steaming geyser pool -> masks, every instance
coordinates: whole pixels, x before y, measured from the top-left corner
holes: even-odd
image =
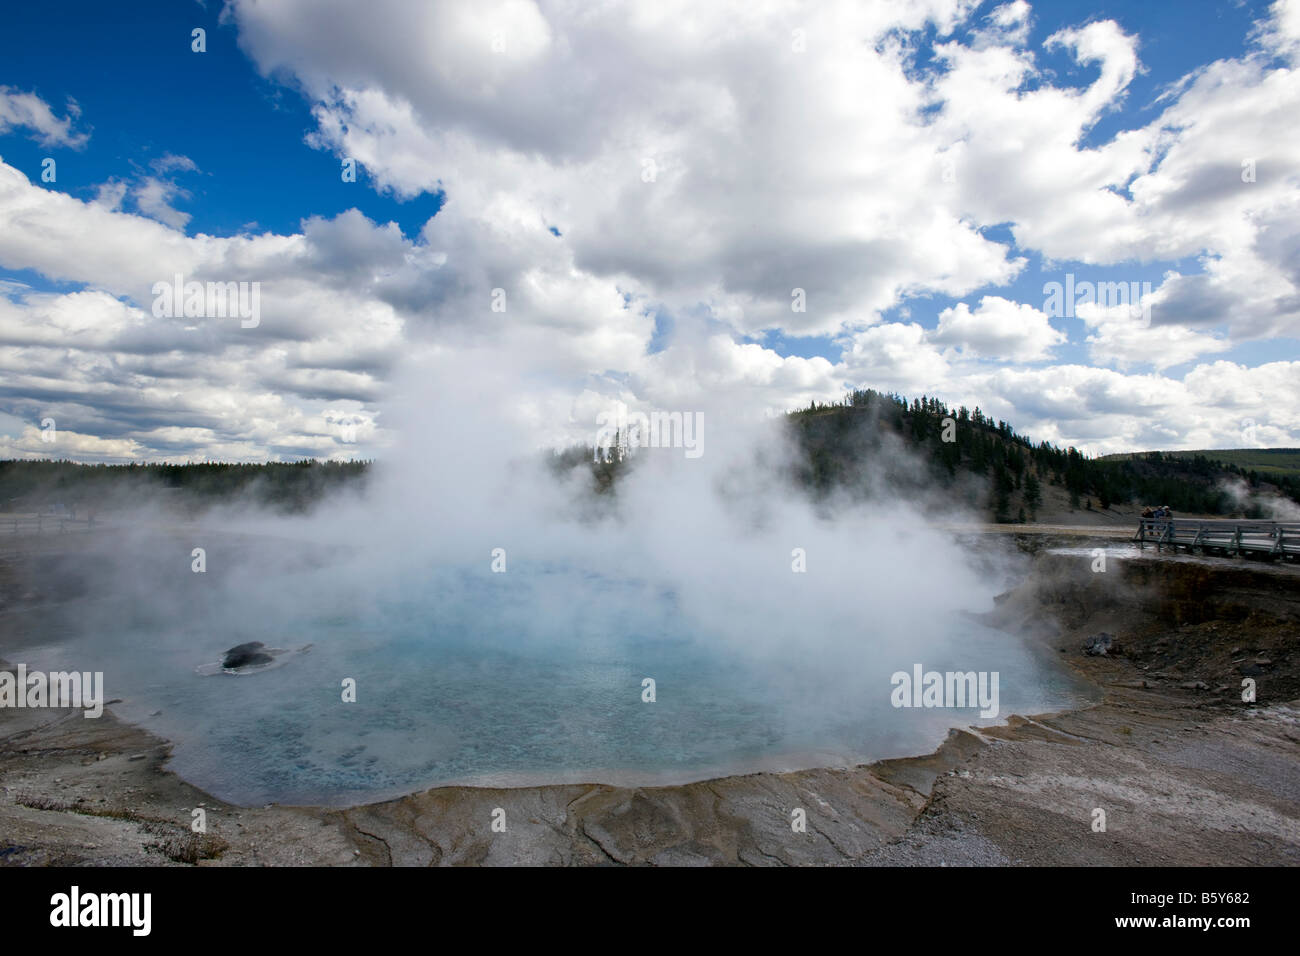
[[[1083,692],[1070,676],[1025,643],[965,618],[927,625],[949,628],[948,641],[923,630],[905,636],[876,634],[870,620],[830,641],[799,631],[766,640],[723,637],[681,607],[674,594],[638,581],[560,567],[512,570],[509,581],[478,568],[431,569],[418,588],[393,588],[367,600],[358,589],[332,595],[318,586],[306,599],[303,581],[285,581],[283,598],[232,601],[229,590],[201,591],[171,605],[111,597],[65,606],[20,653],[31,664],[102,671],[115,712],[173,742],[172,768],[190,782],[232,803],[352,804],[452,783],[507,785],[556,782],[667,783],[756,770],[838,766],[930,751],[952,727],[1003,722],[1008,714],[1057,710],[1078,703]],[[891,705],[890,674],[919,664],[927,670],[998,671],[1000,714],[983,720],[976,709],[897,709]],[[272,647],[313,646],[280,666],[254,674],[203,676],[195,671],[235,644],[256,639]],[[343,702],[343,679],[355,680],[356,702]],[[644,701],[646,677],[655,680],[655,701]]]

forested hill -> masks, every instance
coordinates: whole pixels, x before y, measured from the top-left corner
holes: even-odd
[[[1243,474],[1272,481],[1279,477],[1300,478],[1300,448],[1243,448],[1239,449],[1212,449],[1189,451],[1179,451],[1123,453],[1103,456],[1104,460],[1141,460],[1148,459],[1160,461],[1166,458],[1176,458],[1190,461],[1202,459],[1210,463],[1234,467]]]
[[[957,488],[965,477],[986,485],[989,516],[1001,521],[1032,520],[1043,504],[1045,488],[1059,487],[1068,496],[1069,507],[1109,509],[1113,506],[1169,505],[1176,513],[1266,517],[1266,502],[1276,496],[1300,502],[1300,475],[1277,470],[1267,472],[1194,454],[1152,452],[1125,457],[1087,458],[1073,448],[1062,448],[1018,434],[1008,423],[987,418],[978,407],[952,409],[933,397],[914,399],[869,390],[855,391],[837,404],[814,404],[789,416],[808,464],[802,478],[819,493],[839,487],[859,487],[870,494],[870,475],[884,473],[886,485],[900,490],[934,481]],[[889,453],[899,442],[911,455],[896,456]],[[875,470],[863,466],[874,460]]]
[[[980,409],[951,408],[934,398],[911,399],[868,389],[852,392],[839,403],[819,404],[789,413],[786,420],[799,450],[792,477],[817,497],[844,492],[865,496],[945,493],[999,521],[1035,520],[1057,500],[1062,508],[1091,509],[1169,505],[1176,513],[1268,517],[1268,503],[1281,498],[1300,503],[1300,470],[1275,465],[1296,461],[1295,453],[1243,452],[1154,452],[1093,458],[1018,434],[1008,423],[987,418]],[[238,499],[290,512],[303,511],[337,488],[362,488],[370,462],[316,462],[311,460],[292,463],[83,465],[65,461],[0,461],[0,512],[122,507],[139,501],[172,502],[186,510]],[[591,447],[576,447],[550,457],[556,471],[591,468],[597,492],[616,490],[618,476],[636,460],[595,461]]]

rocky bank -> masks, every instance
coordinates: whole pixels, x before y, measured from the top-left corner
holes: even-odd
[[[954,731],[936,753],[848,769],[742,775],[671,787],[548,786],[507,789],[447,787],[350,809],[227,806],[167,771],[167,743],[110,715],[89,722],[76,712],[0,709],[0,863],[11,865],[924,865],[1259,865],[1300,863],[1300,568],[1154,555],[1109,560],[1105,572],[1095,572],[1087,542],[1038,539],[1024,580],[1000,599],[988,621],[1030,640],[1048,642],[1064,663],[1100,687],[1100,703],[1069,713],[1011,717],[1004,728]],[[0,617],[0,654],[16,617],[12,607]],[[1111,636],[1104,655],[1083,652],[1101,632]],[[196,807],[206,814],[206,834],[190,829]],[[806,831],[791,828],[795,808],[806,812]],[[1246,678],[1254,682],[1255,701],[1241,700]],[[492,830],[496,810],[504,810],[505,832]],[[1062,554],[1047,544],[1076,544]]]

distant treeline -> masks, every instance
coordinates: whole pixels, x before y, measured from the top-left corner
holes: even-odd
[[[979,407],[951,409],[934,397],[914,398],[867,389],[850,392],[842,402],[812,404],[785,417],[799,452],[790,478],[818,497],[846,491],[863,496],[926,494],[947,489],[1001,521],[1032,521],[1043,501],[1045,485],[1062,487],[1072,507],[1108,509],[1114,505],[1169,505],[1175,513],[1264,515],[1257,504],[1244,505],[1228,486],[1243,486],[1253,493],[1278,494],[1300,503],[1300,473],[1263,472],[1197,454],[1156,452],[1094,459],[1047,442],[1033,443],[1005,422],[987,417]],[[188,509],[238,498],[282,511],[303,511],[337,488],[362,486],[371,462],[337,462],[86,465],[65,461],[0,461],[0,511],[35,511],[62,507],[95,510],[139,503],[151,491]],[[549,463],[556,475],[589,469],[594,491],[604,494],[614,490],[619,476],[637,459],[598,459],[591,447],[577,446],[549,454]]]
[[[338,487],[362,482],[370,462],[320,462],[311,460],[289,463],[242,464],[238,463],[154,464],[83,464],[59,460],[0,460],[0,511],[98,510],[153,503],[187,509],[238,499],[284,512],[302,512]]]
[[[979,407],[951,409],[936,398],[911,399],[868,389],[852,392],[840,403],[816,404],[790,414],[807,461],[806,484],[819,491],[854,484],[855,473],[861,471],[873,452],[881,452],[887,435],[895,435],[926,464],[922,479],[955,485],[963,473],[989,481],[989,509],[995,520],[1031,520],[1042,501],[1043,482],[1063,488],[1072,507],[1148,504],[1169,506],[1175,513],[1222,514],[1243,513],[1248,517],[1263,517],[1258,504],[1245,506],[1227,487],[1237,482],[1253,492],[1272,492],[1300,502],[1300,478],[1294,475],[1266,474],[1199,456],[1152,452],[1125,459],[1085,457],[1073,447],[1061,448],[1045,441],[1035,444],[1004,421],[988,418]],[[890,474],[888,484],[898,488],[919,480],[914,465],[886,458],[878,464]]]

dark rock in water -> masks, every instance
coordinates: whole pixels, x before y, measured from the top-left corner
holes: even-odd
[[[274,658],[270,655],[262,652],[263,643],[254,641],[231,647],[225,654],[222,663],[223,668],[230,669],[270,663]]]
[[[1103,656],[1120,654],[1119,643],[1115,640],[1114,635],[1107,632],[1100,632],[1087,640],[1083,646],[1084,654],[1090,656]]]

